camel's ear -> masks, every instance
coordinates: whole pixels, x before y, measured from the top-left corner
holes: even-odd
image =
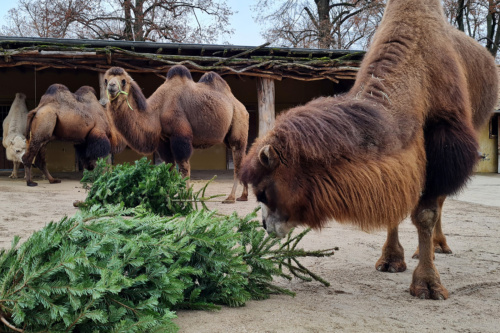
[[[274,148],[270,145],[265,145],[259,152],[259,160],[262,165],[268,169],[274,170],[272,169],[274,169],[278,166],[280,162],[279,157],[276,152]]]
[[[144,112],[147,108],[147,106],[146,99],[141,89],[135,81],[131,81],[130,84],[130,90],[139,110]]]

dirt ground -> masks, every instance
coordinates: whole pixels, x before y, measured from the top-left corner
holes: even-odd
[[[224,308],[217,312],[194,311],[180,311],[176,320],[181,332],[231,332],[235,333],[258,332],[454,332],[500,332],[500,206],[494,202],[500,202],[500,175],[474,177],[473,184],[479,179],[481,186],[471,186],[460,196],[446,201],[443,216],[444,230],[454,254],[436,254],[436,263],[443,283],[451,293],[447,301],[420,300],[409,295],[409,287],[413,270],[418,262],[410,258],[417,245],[416,230],[409,220],[403,221],[400,231],[401,242],[406,251],[407,272],[394,274],[377,272],[374,267],[385,239],[385,230],[369,234],[333,222],[321,232],[310,232],[301,243],[305,249],[323,249],[338,246],[338,250],[333,257],[303,260],[306,266],[330,282],[330,287],[298,280],[276,282],[296,292],[296,297],[274,296],[269,300],[248,302],[246,306],[239,308]],[[79,182],[78,174],[61,174],[62,184],[49,185],[47,181],[37,180],[40,186],[28,189],[23,179],[11,180],[4,171],[0,176],[0,247],[8,247],[14,235],[19,235],[24,239],[51,220],[57,221],[65,215],[73,215],[76,210],[72,205],[73,200],[83,200],[86,195]],[[249,201],[226,205],[212,202],[209,207],[228,214],[235,210],[241,215],[251,212],[256,206],[255,196],[251,195]],[[207,194],[228,194],[231,187],[231,173],[220,171],[217,180],[208,187]],[[193,182],[198,189],[213,176],[214,172],[193,172]],[[486,187],[490,192],[483,200],[475,191]]]

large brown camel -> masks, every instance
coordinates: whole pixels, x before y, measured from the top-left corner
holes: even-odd
[[[418,232],[419,262],[413,274],[410,293],[419,298],[446,299],[449,295],[434,264],[434,241],[446,250],[446,241],[441,229],[441,210],[445,197],[459,191],[469,178],[478,159],[477,131],[488,119],[497,99],[497,77],[494,59],[482,46],[446,22],[440,0],[389,0],[380,26],[364,59],[353,88],[345,96],[316,99],[305,105],[291,109],[277,119],[273,129],[253,145],[242,165],[241,178],[252,185],[258,201],[262,203],[263,225],[269,231],[283,237],[293,226],[304,225],[320,229],[330,218],[342,223],[351,223],[366,231],[384,227],[388,230],[387,239],[375,268],[380,271],[400,272],[405,270],[404,251],[398,239],[398,225],[409,214]]]
[[[218,74],[211,72],[204,74],[196,84],[193,80],[188,68],[177,64],[168,71],[166,81],[146,100],[140,88],[124,69],[117,67],[110,68],[105,75],[105,82],[109,96],[108,108],[116,127],[125,138],[130,147],[140,153],[147,154],[157,151],[165,163],[177,163],[179,170],[184,177],[190,177],[190,167],[189,160],[194,148],[206,148],[222,142],[232,151],[234,166],[234,182],[231,192],[224,202],[231,203],[235,201],[235,195],[239,180],[237,175],[247,146],[249,115],[244,106],[233,95],[228,85]],[[237,201],[247,201],[248,187],[244,182],[242,195]]]
[[[52,84],[41,98],[38,107],[28,113],[27,126],[27,150],[23,157],[23,163],[25,167],[27,185],[36,187],[37,183],[32,181],[31,168],[34,159],[34,165],[42,171],[50,183],[60,183],[60,180],[53,178],[48,171],[45,158],[46,144],[51,141],[56,140],[74,142],[77,156],[85,169],[93,169],[98,158],[117,153],[123,150],[126,146],[126,142],[114,128],[108,117],[106,109],[98,101],[95,90],[88,86],[83,86],[72,94],[66,86],[59,84]]]

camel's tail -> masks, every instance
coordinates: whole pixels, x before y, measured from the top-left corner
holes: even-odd
[[[28,145],[31,139],[31,127],[33,120],[34,116],[36,115],[37,109],[34,109],[27,114],[27,123],[25,135]]]

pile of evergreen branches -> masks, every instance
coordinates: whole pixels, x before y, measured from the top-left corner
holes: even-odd
[[[306,280],[315,280],[329,284],[308,270],[297,260],[303,256],[333,256],[333,250],[305,251],[296,247],[308,230],[282,241],[268,236],[255,220],[256,212],[240,219],[235,212],[229,216],[220,216],[206,210],[192,211],[186,215],[160,216],[151,208],[167,206],[146,204],[126,209],[123,199],[120,205],[98,205],[88,206],[74,216],[50,223],[19,246],[19,237],[14,239],[11,249],[0,251],[0,317],[5,330],[35,332],[175,332],[177,328],[173,321],[177,309],[215,309],[221,305],[240,306],[250,299],[264,299],[275,293],[294,294],[290,291],[273,284],[273,277],[283,277],[289,279],[294,275]],[[144,178],[169,179],[174,176],[163,174],[177,172],[161,166],[149,168]],[[128,184],[135,191],[144,194],[142,184]],[[119,179],[108,177],[109,182],[121,183]],[[145,168],[141,161],[134,167]],[[101,175],[112,171],[102,169]],[[93,184],[99,184],[98,177],[93,180]],[[135,173],[122,170],[127,175]]]
[[[88,193],[85,202],[80,204],[81,207],[89,207],[96,205],[122,204],[126,207],[131,208],[141,205],[146,209],[161,215],[187,214],[193,210],[191,202],[195,195],[192,189],[187,187],[186,182],[178,171],[171,170],[172,165],[162,163],[154,166],[147,158],[143,157],[132,165],[125,163],[114,166],[107,164],[105,159],[99,159],[94,170],[85,170],[81,182]]]

